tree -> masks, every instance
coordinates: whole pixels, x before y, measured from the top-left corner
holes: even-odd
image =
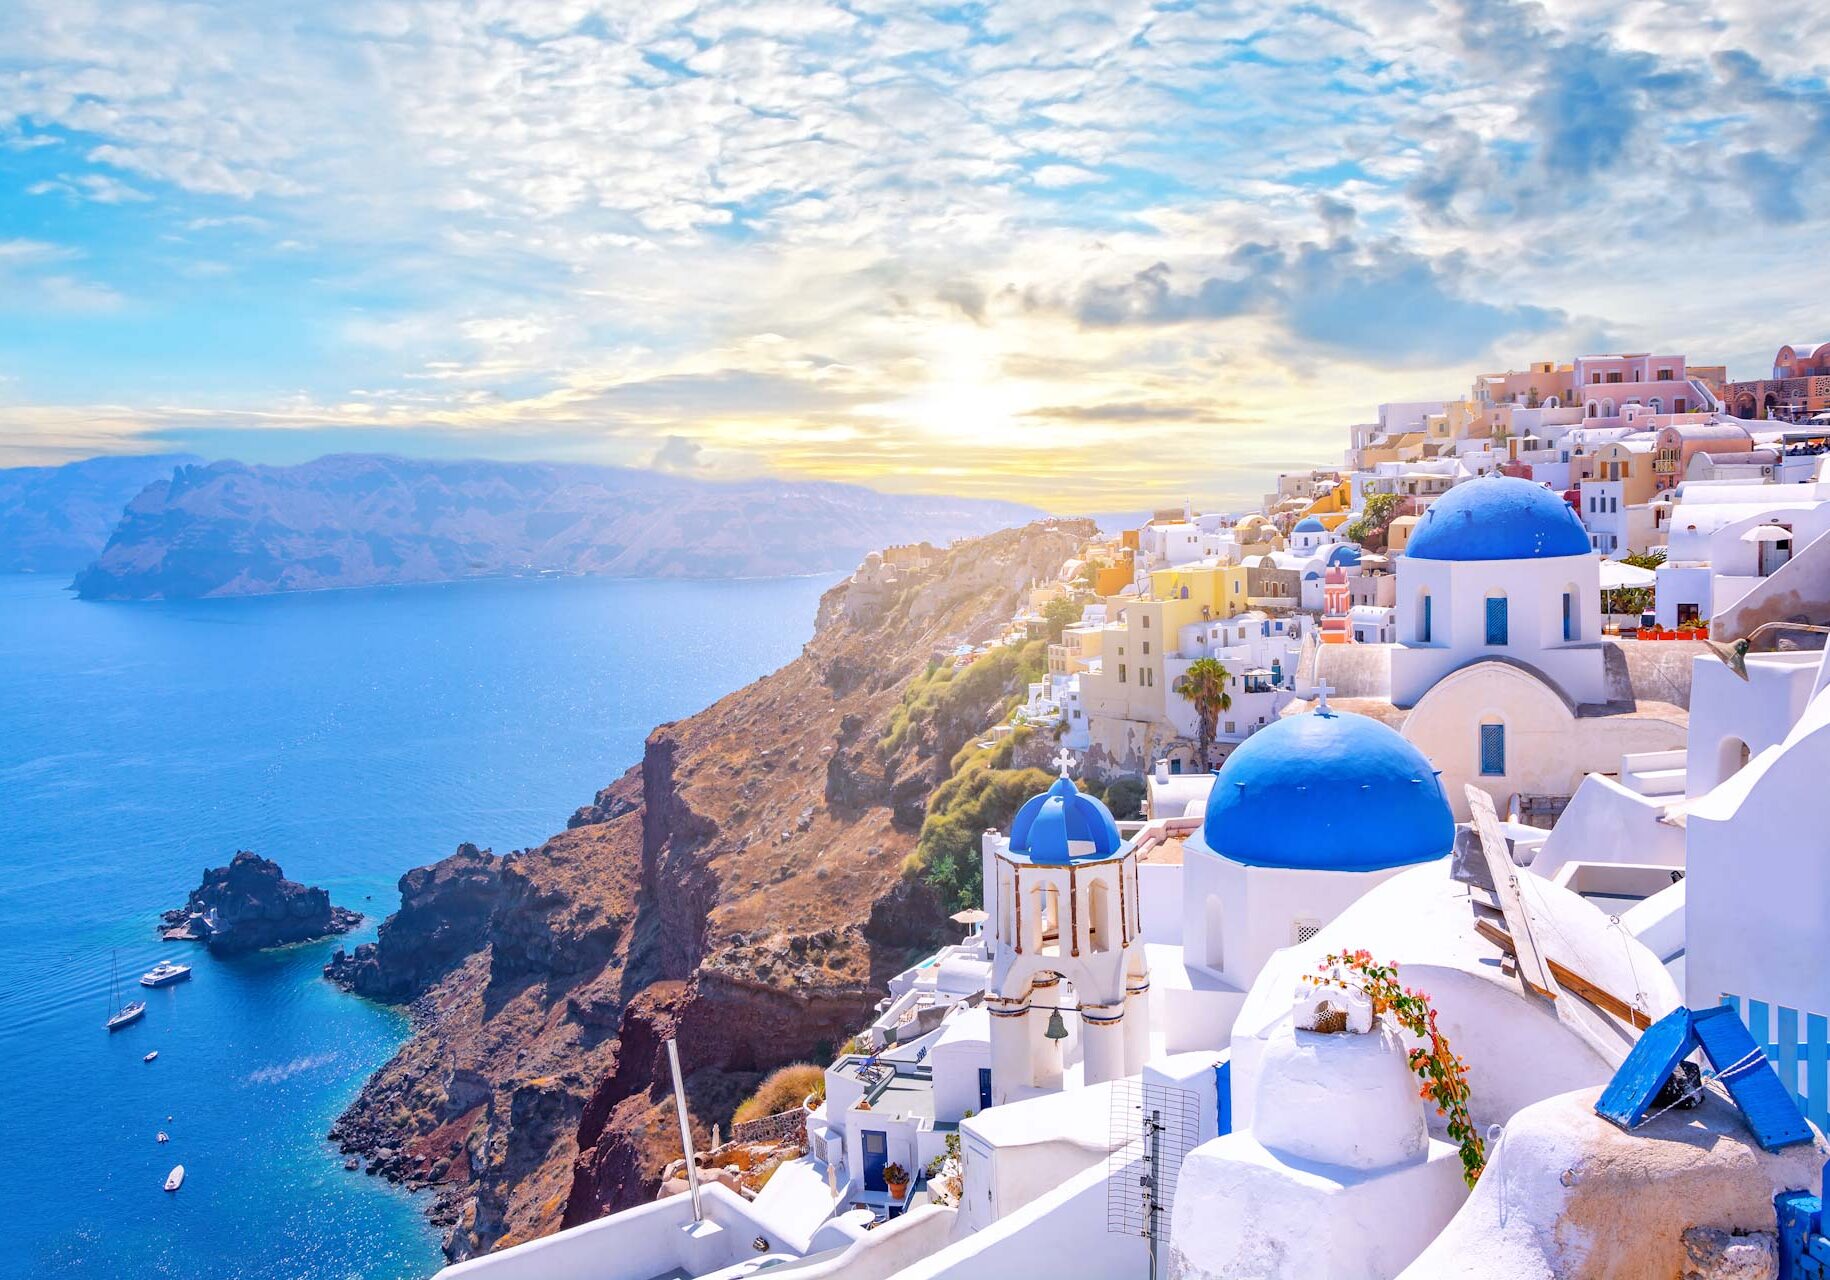
[[[1191,663],[1186,672],[1176,680],[1175,691],[1191,703],[1197,714],[1198,764],[1204,770],[1210,765],[1210,746],[1214,740],[1219,714],[1231,708],[1232,700],[1227,690],[1230,674],[1225,666],[1215,658],[1200,658]]]
[[[1043,616],[1047,624],[1048,638],[1051,643],[1059,642],[1067,626],[1080,620],[1083,612],[1081,605],[1065,597],[1057,597],[1046,604],[1043,610]]]
[[[1350,540],[1363,544],[1376,535],[1383,536],[1394,517],[1401,498],[1399,494],[1379,493],[1367,496],[1362,514],[1345,529],[1345,536]]]
[[[1604,593],[1609,612],[1616,614],[1639,614],[1654,608],[1655,587],[1630,587],[1617,589]],[[1668,553],[1664,547],[1657,547],[1644,552],[1636,552],[1620,557],[1622,563],[1649,570],[1655,570],[1664,563]]]

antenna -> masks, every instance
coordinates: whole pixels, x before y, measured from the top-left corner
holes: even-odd
[[[1160,1247],[1167,1241],[1178,1174],[1186,1156],[1199,1140],[1199,1101],[1194,1092],[1127,1079],[1112,1084],[1109,1137],[1110,1147],[1106,1165],[1108,1232],[1143,1236],[1148,1242],[1150,1280],[1158,1280]]]

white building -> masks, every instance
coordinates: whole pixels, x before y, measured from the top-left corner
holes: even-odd
[[[1783,566],[1799,550],[1830,529],[1830,483],[1820,479],[1798,484],[1735,483],[1683,484],[1677,490],[1669,519],[1667,560],[1659,567],[1656,594],[1657,620],[1662,627],[1675,627],[1718,616]]]

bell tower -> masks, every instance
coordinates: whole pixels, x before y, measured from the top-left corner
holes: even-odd
[[[990,1016],[993,1102],[1001,1103],[1062,1087],[1065,1072],[1078,1061],[1087,1085],[1141,1072],[1148,1050],[1148,975],[1143,944],[1136,860],[1104,803],[1079,791],[1068,772],[1074,759],[1063,749],[1056,759],[1061,775],[1047,791],[1029,799],[1018,812],[1007,840],[987,835],[988,902],[993,924],[993,975],[986,1002]]]

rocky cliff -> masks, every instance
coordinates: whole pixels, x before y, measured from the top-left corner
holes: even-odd
[[[344,454],[284,468],[228,462],[179,467],[132,498],[98,559],[77,577],[78,594],[87,599],[186,598],[542,574],[721,578],[849,570],[868,550],[890,543],[951,540],[1032,518],[1035,510],[1005,502],[880,493],[849,484],[763,479],[723,482],[648,470],[574,464],[415,460],[381,455]]]
[[[1008,690],[987,690],[983,708],[888,731],[905,689],[938,652],[996,631],[1032,580],[1053,575],[1092,526],[1046,522],[955,546],[931,568],[874,588],[869,608],[848,607],[846,583],[823,598],[816,634],[796,661],[688,719],[655,729],[641,759],[541,847],[500,857],[470,848],[402,879],[403,905],[374,944],[332,968],[357,991],[412,1003],[416,1032],[339,1121],[332,1135],[385,1175],[438,1190],[436,1216],[449,1225],[448,1253],[463,1258],[650,1198],[676,1146],[661,1047],[669,1036],[679,1039],[696,1125],[723,1124],[763,1072],[789,1061],[823,1057],[863,1024],[890,976],[949,929],[934,891],[904,871],[932,792],[961,746],[986,726]]]
[[[96,559],[121,518],[124,507],[149,484],[169,477],[175,467],[199,461],[189,454],[104,456],[59,466],[0,468],[0,572],[74,572]]]
[[[332,904],[326,890],[287,880],[278,864],[249,851],[238,851],[227,866],[205,870],[199,887],[191,893],[184,907],[163,914],[165,938],[188,937],[204,941],[215,954],[237,954],[347,932],[361,922],[361,914]]]

